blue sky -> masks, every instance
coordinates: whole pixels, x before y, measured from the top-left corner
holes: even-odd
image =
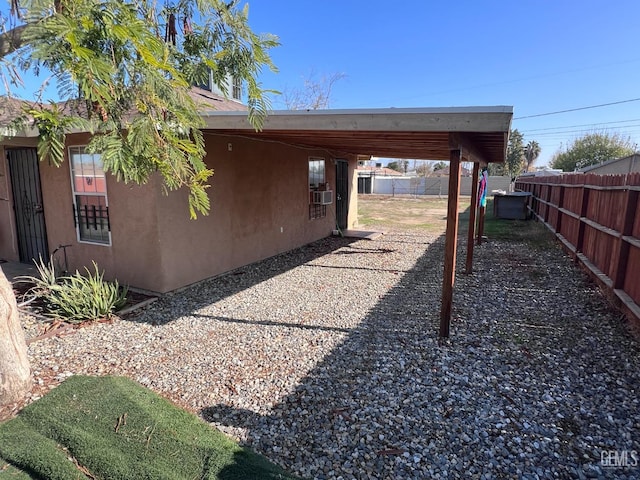
[[[408,0],[395,2],[371,0],[297,0],[254,0],[250,2],[250,22],[255,31],[278,34],[283,45],[272,52],[280,73],[263,75],[264,86],[282,91],[301,86],[305,76],[314,71],[317,77],[343,72],[346,76],[334,86],[331,108],[352,108],[511,105],[515,108],[513,126],[523,132],[526,140],[537,140],[543,148],[538,164],[546,164],[560,146],[585,133],[608,131],[631,137],[640,147],[640,101],[555,115],[523,119],[519,117],[640,98],[640,51],[639,47],[640,1],[633,0],[593,1],[498,0],[445,2],[421,0]]]
[[[278,74],[265,73],[261,79],[264,87],[282,91],[301,87],[305,78],[315,71],[316,78],[337,73],[346,75],[333,88],[331,108],[427,107],[511,105],[515,108],[513,126],[523,132],[526,140],[537,140],[543,148],[538,164],[546,164],[561,146],[586,133],[604,131],[629,136],[640,146],[640,101],[555,115],[518,119],[527,116],[640,98],[640,52],[639,46],[640,0],[597,1],[593,0],[471,0],[451,2],[420,0],[389,1],[373,0],[250,0],[250,24],[255,31],[279,35],[282,45],[271,53],[279,70]],[[283,108],[282,102],[275,97],[273,106]]]

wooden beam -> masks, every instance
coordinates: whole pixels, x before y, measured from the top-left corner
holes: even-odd
[[[461,153],[461,159],[477,163],[481,162],[486,164],[486,155],[481,152],[468,134],[456,132],[449,132],[449,148],[452,150],[459,150]]]
[[[473,257],[474,241],[476,218],[476,214],[478,206],[477,204],[478,200],[478,183],[480,163],[474,163],[472,178],[471,189],[470,214],[468,227],[467,252],[465,274],[472,274],[473,262]]]
[[[439,337],[444,338],[449,337],[451,313],[452,309],[453,289],[455,278],[455,273],[457,242],[458,224],[460,179],[461,165],[461,150],[452,150],[450,153],[450,166],[448,200],[447,223],[446,229],[444,269]]]

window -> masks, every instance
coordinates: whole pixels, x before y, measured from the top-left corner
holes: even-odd
[[[239,101],[241,100],[242,92],[242,83],[240,79],[235,77],[232,80],[232,98]]]
[[[311,190],[318,189],[321,184],[325,183],[325,160],[321,158],[315,158],[311,157],[309,160],[309,185]]]
[[[107,194],[106,189],[106,179],[100,154],[87,153],[83,147],[70,147],[69,156],[71,168],[74,216],[74,221],[78,234],[79,241],[109,245],[111,241]]]
[[[325,178],[325,160],[322,158],[309,157],[309,164],[309,219],[316,219],[326,217],[326,213],[327,209],[326,205],[317,204],[313,202],[313,192],[326,189]]]

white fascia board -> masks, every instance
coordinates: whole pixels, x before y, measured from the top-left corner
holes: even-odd
[[[442,108],[376,109],[288,111],[272,111],[267,116],[264,125],[264,130],[308,130],[347,131],[374,131],[399,132],[403,131],[428,132],[509,132],[514,108],[507,106],[497,107],[458,107]],[[208,110],[202,113],[206,128],[223,130],[228,129],[239,129],[254,130],[248,121],[247,112],[225,112]]]

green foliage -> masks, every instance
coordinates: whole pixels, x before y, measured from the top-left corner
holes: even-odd
[[[525,162],[525,156],[524,137],[517,129],[510,132],[505,163],[503,171],[503,174],[511,176],[512,182],[523,170]]]
[[[524,148],[524,155],[526,164],[525,167],[525,171],[529,171],[532,169],[533,165],[539,156],[541,152],[541,148],[537,141],[529,141]]]
[[[446,168],[447,164],[441,160],[433,165],[433,170],[434,172]]]
[[[402,167],[399,161],[393,161],[388,163],[387,168],[400,172],[402,172]]]
[[[616,133],[612,134],[604,133],[590,133],[573,141],[563,150],[558,151],[553,157],[551,163],[552,168],[561,169],[566,172],[571,172],[591,165],[595,165],[610,160],[624,157],[634,153],[635,146],[629,137],[623,137]]]
[[[66,479],[87,478],[76,465],[81,465],[88,477],[114,480],[150,478],[179,479],[195,478],[212,480],[273,479],[291,480],[295,478],[253,451],[239,446],[192,414],[178,408],[165,399],[124,377],[91,377],[77,376],[70,378],[39,400],[24,408],[18,417],[0,425],[0,466],[3,459],[38,478],[53,478]]]
[[[154,172],[161,173],[166,191],[189,188],[189,215],[206,214],[211,206],[206,192],[208,181],[213,172],[204,165],[204,141],[200,130],[204,125],[196,104],[188,93],[190,85],[202,81],[211,69],[216,84],[224,91],[228,76],[245,83],[248,96],[249,120],[256,129],[260,129],[270,107],[268,98],[257,79],[264,68],[276,70],[267,51],[279,44],[276,36],[255,34],[248,25],[248,6],[239,9],[236,3],[217,0],[180,1],[174,6],[159,10],[156,2],[145,0],[61,0],[52,5],[49,0],[26,0],[22,5],[23,20],[27,26],[21,37],[23,47],[15,53],[10,65],[38,73],[43,66],[52,72],[60,97],[67,101],[63,109],[43,103],[33,104],[28,113],[40,135],[39,154],[57,166],[64,160],[65,134],[80,126],[94,135],[87,150],[102,154],[106,169],[125,182],[146,183]],[[160,38],[171,14],[185,23],[184,34],[167,42]]]
[[[34,295],[43,299],[45,312],[49,317],[62,318],[72,323],[76,323],[108,317],[126,303],[127,287],[120,287],[117,281],[111,282],[104,281],[103,273],[99,271],[97,265],[93,262],[94,272],[85,267],[86,273],[84,277],[78,271],[73,275],[58,277],[52,259],[46,265],[41,258],[36,264],[40,277],[21,277],[21,280],[33,282],[34,286],[29,292]]]
[[[120,288],[118,282],[105,282],[103,278],[104,273],[98,272],[98,268],[94,261],[94,273],[85,267],[86,277],[77,272],[70,276],[62,277],[58,283],[45,298],[48,315],[63,318],[69,322],[76,323],[88,320],[95,320],[109,316],[124,305],[126,301],[127,288]]]
[[[28,299],[27,304],[38,298],[45,298],[58,283],[58,270],[55,265],[52,256],[46,264],[44,260],[41,256],[34,262],[38,272],[38,276],[20,276],[16,279],[18,283],[27,283],[33,286],[24,293],[23,299]]]

